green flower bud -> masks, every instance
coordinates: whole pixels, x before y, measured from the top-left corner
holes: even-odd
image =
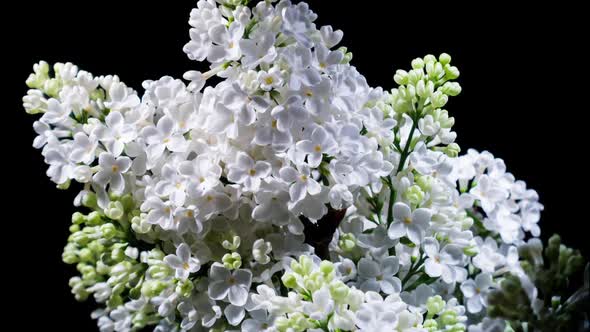
[[[86,289],[80,277],[71,277],[69,281],[69,286],[72,288],[71,293],[75,295],[75,299],[78,301],[85,301],[88,297],[90,294]]]
[[[447,310],[440,314],[440,318],[439,318],[442,324],[446,326],[456,324],[458,321],[457,313],[455,311],[451,310]]]
[[[337,302],[344,303],[347,298],[350,290],[348,286],[346,286],[343,282],[339,280],[335,280],[330,283],[329,287],[330,293],[332,298]]]
[[[397,70],[393,78],[394,78],[394,81],[399,85],[404,85],[408,84],[408,74],[406,71],[402,70]]]
[[[430,332],[434,332],[438,330],[438,325],[435,319],[426,319],[423,324],[423,327],[429,331]]]
[[[424,62],[425,64],[434,63],[436,62],[436,57],[433,55],[429,54],[424,57]]]
[[[294,272],[299,274],[303,276],[307,275],[311,272],[313,267],[313,263],[311,259],[307,256],[303,255],[301,255],[299,259],[299,261],[293,260],[291,264],[291,268]]]
[[[81,248],[78,254],[79,256],[81,261],[91,263],[94,261],[94,256],[91,250],[87,248]]]
[[[339,242],[339,247],[344,251],[349,252],[353,250],[356,246],[356,239],[353,233],[345,233],[340,237]]]
[[[90,239],[87,234],[81,231],[79,231],[71,234],[68,239],[69,242],[73,242],[79,245],[80,246],[85,246],[90,240]]]
[[[112,260],[116,262],[120,262],[124,261],[126,256],[124,252],[124,249],[119,247],[115,247],[111,252],[111,254],[110,256]]]
[[[41,61],[33,66],[34,73],[30,75],[26,81],[27,87],[34,89],[40,89],[44,86],[44,82],[49,78],[49,67],[48,63],[44,61]]]
[[[435,315],[441,312],[444,308],[446,304],[442,297],[438,295],[430,297],[429,297],[426,304],[426,309],[427,307],[429,317],[433,317]]]
[[[157,279],[164,279],[171,275],[172,273],[171,269],[166,265],[162,263],[163,264],[150,266],[150,267],[146,273],[149,274],[152,278]]]
[[[420,204],[423,200],[425,195],[420,186],[418,185],[411,185],[404,193],[404,198],[409,201],[411,205],[416,206]]]
[[[445,66],[444,64],[444,69],[445,75],[448,80],[452,80],[458,78],[460,75],[460,73],[457,67],[453,66],[449,65],[451,64],[446,64]]]
[[[423,69],[424,67],[424,60],[421,58],[416,58],[411,61],[411,65],[413,69]]]
[[[109,274],[111,269],[110,266],[109,266],[105,264],[100,260],[99,259],[96,263],[96,272],[102,275],[107,275]]]
[[[74,224],[69,227],[69,229],[70,233],[74,233],[80,231],[80,226],[76,224]]]
[[[353,58],[353,53],[351,52],[347,52],[343,54],[345,55],[344,56],[341,62],[342,64],[346,64],[350,63],[350,62]]]
[[[328,261],[322,261],[320,264],[320,271],[325,275],[323,276],[327,276],[333,273],[334,273],[334,265],[332,262]]]
[[[55,79],[49,79],[45,81],[43,85],[43,89],[46,94],[51,97],[57,97],[61,88],[62,85],[60,81],[54,78]]]
[[[101,225],[103,222],[101,215],[96,211],[92,211],[94,212],[89,213],[87,217],[87,222],[86,220],[87,225],[92,226]]]
[[[282,283],[288,288],[295,288],[297,285],[297,281],[295,276],[291,273],[285,273],[281,278]]]
[[[79,212],[75,212],[72,216],[72,223],[75,224],[81,224],[85,222],[86,220],[86,216]]]
[[[88,243],[88,247],[97,257],[99,256],[105,251],[105,247],[104,246],[101,242],[102,242],[101,239],[99,239]]]
[[[77,266],[78,271],[82,274],[82,279],[85,281],[94,281],[96,280],[97,276],[96,272],[93,266],[87,264],[79,263]]]
[[[451,62],[451,57],[450,55],[446,53],[441,53],[439,57],[439,61],[443,66]]]
[[[407,85],[405,89],[406,97],[407,101],[411,102],[416,96],[416,89],[414,85]]]
[[[425,84],[424,80],[419,80],[421,81],[418,81],[415,88],[416,88],[416,93],[419,97],[424,98],[426,98],[430,96],[426,88],[426,84]]]
[[[74,264],[79,262],[79,259],[77,254],[76,253],[75,247],[69,247],[69,243],[64,249],[64,251],[62,254],[62,261],[67,264]]]
[[[444,106],[448,101],[448,96],[440,91],[441,90],[438,90],[432,94],[431,99],[431,103],[434,108],[439,108]]]
[[[456,143],[451,143],[444,148],[443,152],[447,155],[452,158],[456,158],[459,154],[461,150],[459,145]]]
[[[290,321],[290,327],[296,331],[305,331],[308,329],[313,327],[313,326],[309,321],[306,316],[299,312],[295,312],[289,317]]]
[[[168,289],[168,284],[162,281],[158,280],[145,280],[141,288],[141,293],[143,296],[150,297],[154,297],[160,295],[162,291],[164,291],[167,287]]]
[[[279,332],[287,332],[285,331],[294,332],[301,332],[305,331],[314,327],[314,324],[310,323],[310,319],[306,318],[301,312],[296,312],[292,314],[287,318],[285,317],[280,317],[276,319],[274,324],[277,328]]]
[[[146,222],[146,214],[141,214],[138,216],[134,216],[131,221],[131,228],[137,233],[142,234],[146,234],[151,231],[151,226],[150,224]]]
[[[194,287],[193,283],[189,280],[185,280],[181,282],[180,282],[176,285],[175,292],[180,295],[184,297],[189,297]]]
[[[417,82],[423,79],[424,75],[423,71],[421,70],[412,70],[408,72],[407,81],[408,79],[408,84],[414,85],[418,83]]]
[[[433,117],[435,121],[436,121],[440,124],[441,128],[444,128],[449,129],[454,125],[455,121],[453,117],[449,117],[448,111],[443,109],[435,109],[432,114]]]
[[[323,281],[319,278],[308,277],[303,279],[303,286],[308,290],[312,292],[319,289],[323,285]]]
[[[100,230],[102,234],[103,238],[109,240],[115,237],[117,233],[117,229],[116,228],[113,224],[109,223],[106,223],[100,226]]]
[[[436,62],[432,62],[434,63],[429,63],[426,65],[426,69],[429,79],[433,80],[437,80],[441,79],[444,75],[445,74],[443,66],[440,63]]]
[[[431,191],[432,187],[432,184],[434,180],[432,176],[426,175],[422,176],[416,176],[415,179],[415,183],[420,187],[422,191],[427,192]]]
[[[89,208],[96,209],[98,208],[97,203],[97,198],[95,193],[87,192],[82,198],[82,205]]]
[[[230,250],[234,251],[238,249],[240,245],[241,241],[240,237],[236,235],[235,235],[231,238],[231,242],[227,240],[223,240],[222,245],[222,247],[226,249],[226,250]]]
[[[241,266],[242,262],[240,253],[234,252],[230,254],[225,254],[222,258],[222,262],[225,268],[230,269],[237,269]]]
[[[124,213],[124,209],[123,204],[119,201],[111,201],[108,205],[104,212],[107,217],[114,220],[119,220],[123,217]]]
[[[446,82],[443,86],[439,88],[441,92],[442,92],[447,95],[452,96],[457,96],[462,90],[462,89],[459,83],[455,82]]]

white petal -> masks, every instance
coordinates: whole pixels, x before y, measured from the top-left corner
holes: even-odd
[[[476,292],[476,286],[474,281],[470,279],[468,280],[467,280],[461,284],[460,288],[463,294],[466,298],[470,298],[474,296]]]
[[[216,281],[225,280],[229,279],[230,275],[230,271],[220,264],[213,264],[210,269],[209,274],[209,278]]]
[[[404,221],[406,218],[411,217],[411,211],[410,207],[406,205],[407,204],[401,202],[397,202],[396,204],[395,202],[393,209],[393,213],[395,220],[402,221]]]
[[[397,273],[399,269],[399,262],[398,258],[393,256],[390,256],[382,260],[381,265],[381,269],[383,274],[387,276],[391,276]]]
[[[477,295],[468,299],[467,304],[468,311],[471,313],[477,313],[481,311],[483,306],[482,305],[481,300],[481,296]]]
[[[224,299],[227,295],[229,291],[229,285],[223,280],[218,280],[220,281],[215,281],[210,283],[208,287],[208,293],[211,299],[218,300]]]
[[[240,270],[236,270],[233,274],[234,279],[235,278],[237,284],[240,285],[245,286],[246,288],[250,288],[252,278],[252,274],[253,273],[248,270],[242,269],[238,269]]]
[[[403,222],[399,221],[397,221],[392,223],[389,227],[388,232],[388,236],[392,239],[398,239],[406,235],[406,228]]]
[[[181,243],[176,250],[176,253],[179,258],[182,262],[188,262],[191,255],[191,251],[189,246],[185,243]]]
[[[321,185],[316,181],[314,179],[308,178],[307,183],[307,190],[310,195],[316,195],[320,193],[321,191]]]
[[[166,255],[168,256],[164,257],[164,262],[165,262],[170,266],[175,269],[182,269],[183,267],[183,262],[178,256],[174,255]]]
[[[361,258],[358,264],[358,274],[364,278],[374,278],[381,272],[377,263],[369,259],[365,258]]]
[[[301,200],[305,197],[306,193],[306,189],[305,185],[299,182],[295,182],[289,189],[289,191],[290,197],[293,202],[297,202]]]
[[[242,321],[245,316],[245,311],[242,307],[229,304],[224,310],[224,314],[228,321],[230,325],[235,326],[236,326]]]
[[[425,271],[429,276],[433,277],[437,277],[441,276],[442,272],[442,268],[441,264],[437,263],[436,262],[433,258],[428,258],[425,263]]]
[[[424,237],[424,230],[418,226],[413,223],[407,226],[407,233],[408,237],[412,242],[416,244],[420,244],[422,241]]]
[[[240,286],[236,285],[233,286],[229,288],[229,294],[228,298],[231,304],[238,306],[243,306],[246,302],[248,298],[248,291],[244,288]]]

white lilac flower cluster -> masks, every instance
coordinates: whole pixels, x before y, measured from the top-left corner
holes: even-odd
[[[536,192],[507,172],[502,160],[471,150],[461,157],[452,127],[455,119],[442,107],[462,89],[454,80],[460,75],[448,54],[414,59],[410,71],[397,70],[394,79],[399,87],[388,92],[370,86],[350,62],[352,55],[339,44],[343,31],[313,24],[316,16],[305,3],[262,1],[252,5],[240,0],[200,0],[190,14],[190,41],[183,47],[189,58],[212,64],[208,72],[188,71],[183,80],[167,77],[142,83],[146,93],[141,97],[116,76],[94,76],[69,63],[50,66],[44,62],[37,63],[26,84],[31,88],[23,99],[26,112],[42,115],[33,125],[38,135],[33,146],[42,150],[51,180],[61,188],[68,188],[73,179],[83,187],[74,203],[82,208],[72,218],[71,234],[63,255],[64,262],[76,265],[80,275],[71,279],[72,291],[80,301],[92,295],[101,308],[93,313],[101,331],[135,331],[153,324],[155,331],[503,331],[505,321],[486,317],[487,296],[509,272],[528,280],[520,266],[518,250],[529,237],[538,237],[541,209]],[[213,75],[223,78],[216,86],[204,86]],[[536,296],[534,285],[528,288],[532,301]]]

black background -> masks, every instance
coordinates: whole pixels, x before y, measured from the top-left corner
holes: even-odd
[[[464,150],[470,147],[489,150],[506,161],[509,171],[538,191],[545,208],[541,224],[544,239],[557,230],[569,245],[582,249],[588,258],[587,234],[588,210],[586,129],[588,61],[583,49],[588,40],[580,10],[560,1],[560,7],[538,4],[524,8],[492,2],[475,5],[428,4],[424,2],[406,4],[387,1],[357,1],[318,0],[308,2],[319,17],[317,25],[329,24],[345,32],[343,42],[354,55],[352,62],[373,86],[393,87],[392,75],[397,68],[407,69],[412,58],[429,54],[449,53],[461,71],[462,94],[452,99],[447,108],[456,119],[458,142]],[[5,258],[2,273],[11,280],[3,283],[9,291],[6,304],[12,312],[7,318],[27,331],[60,330],[92,331],[97,329],[88,315],[93,305],[76,303],[66,282],[75,271],[61,262],[61,251],[66,241],[75,191],[58,191],[45,175],[46,167],[39,152],[31,147],[34,134],[32,127],[33,118],[22,110],[21,98],[26,92],[25,80],[37,60],[70,62],[96,75],[116,74],[129,85],[141,91],[141,81],[168,75],[179,77],[188,69],[204,69],[203,65],[187,59],[181,48],[188,40],[188,15],[196,1],[174,1],[151,3],[143,1],[104,0],[99,2],[27,1],[5,12],[3,35],[9,46],[1,52],[10,59],[3,62],[3,69],[11,74],[2,76],[9,93],[3,93],[3,115],[9,118],[3,125],[3,150],[4,186],[4,228],[1,234]]]

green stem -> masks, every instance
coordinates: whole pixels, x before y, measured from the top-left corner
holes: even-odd
[[[403,168],[406,160],[409,154],[410,147],[412,138],[415,130],[417,126],[417,122],[415,118],[412,118],[413,123],[411,128],[403,151],[400,157],[400,162],[396,171],[396,176]]]
[[[402,281],[402,289],[404,286],[411,277],[415,275],[417,271],[421,268],[421,266],[425,259],[426,258],[422,257],[420,259],[413,263],[412,263],[408,272]]]
[[[390,194],[388,204],[388,209],[387,224],[390,225],[393,221],[393,206],[396,196],[396,192],[393,186],[393,184],[391,176],[389,176],[388,185],[390,190]]]

